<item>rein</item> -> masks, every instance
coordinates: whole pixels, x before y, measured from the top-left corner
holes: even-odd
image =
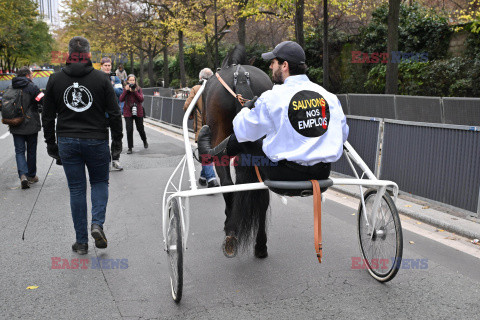
[[[221,77],[217,71],[216,76],[217,78],[220,82],[234,98],[236,98],[242,106],[248,101],[250,101],[249,99],[243,98],[241,94],[236,94]]]

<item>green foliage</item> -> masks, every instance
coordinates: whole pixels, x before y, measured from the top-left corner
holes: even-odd
[[[262,59],[260,54],[271,51],[273,48],[268,47],[263,45],[255,45],[253,46],[247,46],[246,48],[247,56],[247,60],[252,61],[254,61],[252,65],[262,70],[268,74],[270,70],[270,68],[269,70],[270,62]]]
[[[307,75],[311,81],[316,83],[320,85],[323,85],[323,68],[319,67],[315,68],[316,67],[309,67],[308,70]]]
[[[364,84],[367,79],[368,72],[370,71],[371,66],[367,64],[360,64],[351,62],[352,58],[352,51],[360,51],[357,44],[357,41],[354,40],[353,43],[345,43],[342,48],[340,56],[340,65],[338,69],[340,80],[340,86],[337,92],[340,93],[364,93],[365,91]]]
[[[458,57],[448,59],[425,62],[419,62],[411,63],[403,62],[399,64],[399,94],[404,95],[443,96],[459,97],[468,96],[480,96],[480,62]],[[385,89],[385,84],[386,64],[378,64],[370,70],[365,86],[367,93],[378,94],[382,94]]]
[[[174,79],[170,81],[170,87],[175,88],[180,88],[180,79],[178,78],[174,78]]]
[[[37,5],[33,1],[27,0],[0,0],[0,34],[0,58],[4,64],[11,68],[23,64],[30,64],[34,62],[42,63],[48,60],[48,54],[52,51],[53,40],[48,31],[48,25],[44,22],[38,19]]]
[[[424,89],[429,95],[442,96],[478,96],[480,92],[478,85],[474,83],[475,76],[478,81],[478,75],[480,72],[480,63],[471,59],[466,59],[463,57],[456,57],[450,59],[435,61],[430,64],[429,68],[426,68],[424,76],[425,78]]]
[[[432,9],[427,9],[415,3],[410,6],[402,4],[400,8],[399,37],[398,51],[415,53],[428,52],[428,59],[437,59],[446,57],[452,31],[448,24],[448,17],[446,13],[439,13]],[[362,51],[371,53],[376,52],[387,52],[387,32],[388,2],[375,10],[372,14],[372,20],[368,26],[361,31],[361,41],[360,46]]]
[[[365,83],[365,89],[366,89],[368,93],[377,94],[381,94],[385,92],[386,67],[386,65],[382,64],[377,64],[369,71],[368,75],[367,80]]]
[[[467,57],[476,58],[476,60],[480,60],[480,18],[477,19],[477,20],[469,24],[466,29],[469,32],[466,41],[466,49],[465,54]]]

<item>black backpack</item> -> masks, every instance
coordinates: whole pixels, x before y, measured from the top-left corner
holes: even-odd
[[[25,119],[25,114],[22,101],[23,97],[23,89],[15,89],[9,86],[3,95],[1,115],[2,115],[2,123],[11,126],[15,127],[20,125]]]

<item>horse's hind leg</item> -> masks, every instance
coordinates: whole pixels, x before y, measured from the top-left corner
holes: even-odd
[[[259,226],[256,238],[256,242],[254,250],[255,257],[260,258],[265,258],[268,256],[267,245],[266,223],[266,219],[268,206],[268,202],[267,202],[265,207],[264,203],[261,209],[261,213],[262,212],[259,218]]]

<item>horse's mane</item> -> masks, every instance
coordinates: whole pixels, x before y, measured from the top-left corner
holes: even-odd
[[[221,67],[223,69],[228,67],[232,65],[245,64],[247,59],[246,50],[244,46],[239,44],[237,44],[228,54],[223,61]]]

